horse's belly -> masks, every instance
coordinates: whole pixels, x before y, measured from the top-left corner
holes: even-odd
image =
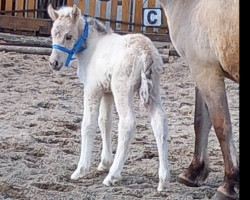
[[[211,45],[211,51],[215,51],[215,53],[222,68],[227,74],[231,78],[237,82],[239,79],[239,2],[230,0],[231,1],[225,0],[222,1],[214,0],[210,2],[209,1],[205,1],[204,5],[201,10],[200,15],[200,22],[204,29],[207,35],[209,42]],[[213,20],[207,20],[207,19],[213,15]]]
[[[221,43],[223,44],[218,44],[218,54],[221,66],[222,66],[222,68],[227,75],[228,76],[232,79],[237,82],[239,82],[239,47],[238,42],[234,42],[231,46],[228,46],[224,47],[226,42],[229,40],[225,41],[222,40]]]

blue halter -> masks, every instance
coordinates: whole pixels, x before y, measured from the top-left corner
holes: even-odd
[[[64,52],[68,54],[67,61],[66,59],[65,66],[68,67],[70,62],[70,61],[75,59],[76,58],[72,58],[75,53],[78,53],[83,51],[87,48],[81,46],[83,42],[85,42],[88,35],[88,24],[86,20],[85,21],[85,27],[82,35],[81,36],[75,44],[72,50],[70,50],[60,45],[54,44],[52,44],[52,48],[55,49],[57,49]]]

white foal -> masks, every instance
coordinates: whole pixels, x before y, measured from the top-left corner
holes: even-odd
[[[147,38],[140,34],[130,34],[121,36],[108,29],[101,23],[95,19],[81,17],[80,9],[75,5],[72,7],[64,7],[59,10],[54,10],[51,5],[48,8],[48,13],[54,22],[52,30],[53,50],[49,60],[52,68],[59,71],[63,65],[68,66],[74,55],[79,61],[78,75],[81,81],[84,85],[84,114],[81,129],[81,155],[77,168],[70,178],[77,179],[82,177],[90,170],[93,144],[98,123],[101,131],[103,144],[101,158],[101,162],[98,167],[98,170],[103,171],[110,170],[103,183],[108,186],[116,184],[121,177],[121,173],[129,151],[129,145],[134,135],[135,130],[134,96],[137,91],[140,97],[141,103],[146,109],[151,119],[151,125],[156,139],[159,155],[159,180],[158,191],[162,191],[168,185],[170,178],[167,155],[168,149],[168,128],[167,121],[162,108],[159,87],[160,73],[163,65],[161,57],[152,42]],[[118,145],[114,160],[112,155],[111,134],[111,130],[113,107],[114,103],[119,116]]]

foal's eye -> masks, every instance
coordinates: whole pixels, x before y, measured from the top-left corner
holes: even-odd
[[[68,34],[65,36],[66,40],[71,40],[72,39],[72,35],[68,35]]]

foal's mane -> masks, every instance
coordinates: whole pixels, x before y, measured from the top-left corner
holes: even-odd
[[[103,23],[96,19],[92,17],[87,17],[87,22],[89,23],[90,27],[94,28],[97,32],[103,35],[111,34],[113,32],[111,28],[107,28]]]

